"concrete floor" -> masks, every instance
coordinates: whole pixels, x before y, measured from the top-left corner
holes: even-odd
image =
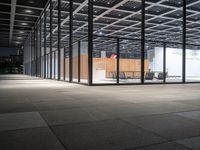
[[[0,150],[192,150],[200,150],[200,84],[172,85],[147,85],[125,86],[106,86],[90,87],[62,82],[17,75],[0,75]]]

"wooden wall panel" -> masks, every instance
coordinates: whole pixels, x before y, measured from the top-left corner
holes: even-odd
[[[112,76],[111,73],[112,71],[116,71],[116,69],[117,59],[107,58],[93,58],[93,70],[105,70],[106,72],[106,77],[108,77],[108,78]],[[141,65],[140,67],[141,62],[140,59],[120,59],[120,64],[119,68],[121,72],[122,71],[127,72],[126,74],[130,74],[128,72],[135,71],[133,72],[138,72],[138,76],[140,76]],[[81,55],[81,61],[80,59],[81,65],[81,69],[80,76],[81,74],[81,79],[87,79],[88,77],[88,59],[86,55]],[[78,78],[78,57],[74,57],[73,66],[73,72],[74,78]],[[69,58],[66,58],[66,73],[70,72],[69,71]],[[145,72],[149,71],[148,70],[149,63],[148,60],[145,60]]]

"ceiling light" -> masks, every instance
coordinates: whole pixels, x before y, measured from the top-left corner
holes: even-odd
[[[25,25],[29,25],[26,23],[21,23],[21,24],[27,26]]]
[[[22,33],[21,34],[25,32],[21,31],[18,33]]]
[[[31,4],[34,4],[36,2],[32,1],[27,1]]]
[[[99,31],[99,35],[102,35],[103,34],[102,31]]]
[[[24,11],[27,13],[32,13],[33,11],[28,9]]]

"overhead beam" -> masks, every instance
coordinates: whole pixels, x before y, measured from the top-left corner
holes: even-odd
[[[12,42],[13,36],[13,31],[15,16],[16,6],[17,0],[12,0],[11,3],[12,4],[11,7],[10,21],[10,32],[9,41],[9,45],[10,47]]]

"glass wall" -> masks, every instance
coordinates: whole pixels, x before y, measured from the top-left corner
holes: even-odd
[[[200,9],[198,9],[200,2],[192,0],[186,0],[186,14],[183,6],[185,1],[181,0],[145,0],[145,5],[143,10],[142,0],[120,1],[122,0],[96,1],[93,0],[93,13],[89,11],[89,0],[77,2],[73,1],[72,12],[72,20],[70,20],[70,0],[60,1],[60,8],[57,1],[52,1],[52,7],[48,6],[38,23],[31,35],[30,40],[29,53],[25,52],[27,56],[24,58],[30,58],[29,62],[26,60],[25,70],[31,70],[33,76],[41,72],[42,77],[52,78],[69,81],[84,83],[90,83],[91,79],[93,84],[115,84],[162,83],[190,82],[200,82],[200,72],[198,68],[200,61],[199,26],[200,28],[198,13]],[[89,26],[93,27],[93,40],[91,41],[88,31]],[[51,22],[50,8],[52,8],[52,25]],[[40,31],[40,21],[41,23],[41,40],[38,31]],[[52,27],[52,38],[50,35],[50,27]],[[91,50],[92,52],[92,58],[88,57]],[[68,31],[72,26],[72,34]],[[39,39],[41,43],[41,52],[39,44]],[[92,49],[87,48],[92,44]],[[52,53],[49,51],[52,45]],[[94,18],[89,17],[92,13]],[[40,58],[41,64],[37,63]],[[40,53],[41,57],[36,56]],[[94,21],[88,20],[92,18]],[[39,50],[36,54],[35,50]],[[61,14],[59,17],[59,10]],[[71,43],[68,42],[72,39]]]
[[[186,61],[185,59],[186,67],[186,82],[200,82],[200,72],[199,68],[200,64],[200,36],[199,29],[200,25],[199,21],[200,21],[199,13],[200,7],[200,2],[196,1],[189,1],[189,0],[187,1],[186,12],[187,10],[186,17],[187,21],[186,26]]]
[[[75,82],[87,83],[88,73],[87,69],[88,65],[88,61],[87,56],[88,58],[87,51],[88,51],[87,46],[88,45],[87,38],[86,39],[84,38],[88,36],[88,0],[86,0],[79,4],[74,2],[73,5],[73,32],[72,36],[73,40],[72,59],[72,81]]]
[[[145,61],[146,59],[144,68],[146,68],[144,78],[145,82],[157,83],[158,82],[163,82],[165,81],[164,77],[166,77],[166,82],[182,82],[182,54],[183,48],[181,44],[178,44],[183,42],[183,24],[182,26],[183,20],[183,1],[181,0],[176,1],[168,0],[160,0],[155,2],[147,0],[145,6]],[[165,42],[166,44],[166,58],[165,62],[163,61],[164,57],[163,51]],[[166,63],[166,68],[164,68],[164,63]]]
[[[141,73],[141,41],[138,39],[141,39],[141,11],[142,5],[140,0],[124,1],[94,1],[94,5],[93,28],[95,36],[93,40],[93,83],[102,84],[117,84],[118,80],[122,84],[136,83],[140,83]],[[105,6],[110,8],[114,7],[116,9],[99,9],[99,5]]]

